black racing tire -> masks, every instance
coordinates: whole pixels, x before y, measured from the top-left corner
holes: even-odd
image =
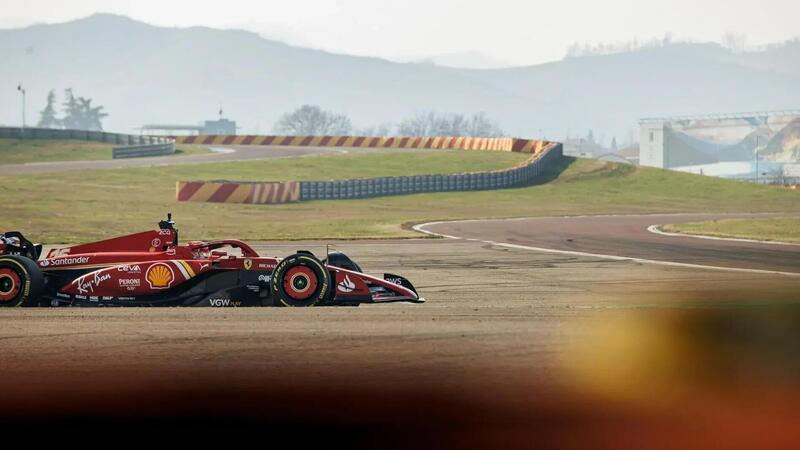
[[[331,276],[321,261],[312,255],[303,253],[299,253],[283,259],[274,270],[271,280],[271,292],[275,306],[298,307],[309,307],[323,304],[332,290]]]
[[[26,257],[11,255],[0,256],[0,307],[38,306],[40,297],[45,287],[45,281],[41,269],[34,261]]]

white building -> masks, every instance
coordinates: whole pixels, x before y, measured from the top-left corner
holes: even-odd
[[[703,174],[736,178],[748,178],[741,170],[748,168],[751,177],[755,178],[757,166],[769,167],[773,171],[786,164],[796,163],[800,157],[800,148],[797,137],[800,133],[800,110],[778,111],[655,118],[641,119],[640,127],[639,163],[644,166],[673,169],[697,173],[702,169]]]

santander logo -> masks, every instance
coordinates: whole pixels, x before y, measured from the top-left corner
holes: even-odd
[[[339,283],[337,287],[340,292],[344,293],[348,293],[352,292],[356,289],[356,285],[349,279],[349,275],[345,275],[345,279],[341,282]]]

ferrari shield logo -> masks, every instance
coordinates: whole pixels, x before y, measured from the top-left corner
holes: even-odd
[[[245,260],[243,265],[245,270],[249,270],[251,269],[253,264],[252,260],[248,259]]]

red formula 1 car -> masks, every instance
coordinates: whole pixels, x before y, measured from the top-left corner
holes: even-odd
[[[158,224],[160,229],[87,244],[52,250],[41,260],[42,246],[31,242],[18,232],[0,233],[0,306],[203,306],[222,307],[245,306],[286,306],[299,307],[333,305],[357,305],[362,303],[423,302],[410,282],[403,277],[385,273],[382,279],[364,274],[359,266],[341,252],[329,252],[325,260],[318,259],[311,252],[301,251],[287,258],[261,257],[246,243],[236,240],[178,244],[178,233],[170,216]]]

